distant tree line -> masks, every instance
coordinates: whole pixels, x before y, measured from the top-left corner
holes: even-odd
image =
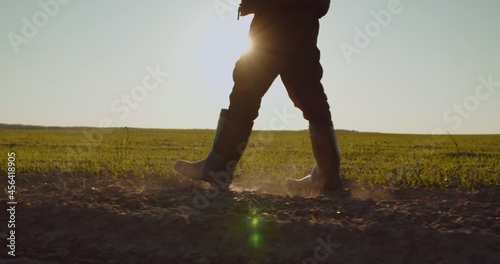
[[[6,124],[0,123],[0,130],[77,130],[79,129],[83,130],[88,129],[103,129],[101,128],[93,127],[75,126],[71,127],[53,126],[40,126],[34,125],[12,124]],[[353,132],[358,132],[360,131],[352,130],[340,129],[336,129],[337,132],[348,132],[355,133]],[[112,129],[120,129],[121,127],[120,128],[116,127]],[[133,129],[142,129],[140,128],[130,128]]]

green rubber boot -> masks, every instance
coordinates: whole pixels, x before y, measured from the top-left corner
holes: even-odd
[[[174,167],[176,171],[183,175],[196,180],[200,180],[208,182],[212,184],[217,184],[222,189],[227,189],[231,183],[234,176],[234,170],[244,151],[253,126],[253,122],[242,122],[235,120],[230,117],[227,109],[222,109],[219,119],[217,128],[214,137],[211,149],[208,155],[205,159],[199,161],[193,162],[182,160],[177,161]]]
[[[340,153],[333,126],[321,127],[310,126],[309,129],[313,152],[316,160],[316,164],[312,170],[311,174],[301,179],[287,179],[286,185],[289,195],[301,195],[306,196],[321,193],[337,192],[343,190],[342,183],[340,179]]]

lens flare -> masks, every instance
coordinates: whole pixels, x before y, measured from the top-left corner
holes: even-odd
[[[262,242],[262,238],[260,234],[256,231],[252,232],[249,238],[249,241],[252,247],[257,249],[261,247],[260,246]]]
[[[251,221],[251,225],[254,229],[255,228],[258,226],[259,220],[257,217],[252,217]]]
[[[248,212],[249,216],[248,216],[250,232],[249,241],[250,245],[255,249],[259,249],[261,247],[262,241],[263,238],[258,230],[259,222],[259,218],[257,210],[255,207],[255,204],[251,201],[249,201],[248,208]]]

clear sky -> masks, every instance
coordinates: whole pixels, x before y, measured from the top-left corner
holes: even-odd
[[[0,123],[69,126],[121,126],[155,128],[215,128],[220,108],[228,107],[228,96],[232,87],[232,69],[241,52],[248,48],[247,34],[252,15],[236,21],[236,0],[167,1],[163,0],[135,1],[131,0],[103,1],[53,0],[23,1],[0,1]],[[500,133],[500,1],[494,0],[366,0],[362,1],[338,0],[333,2],[329,13],[321,21],[319,42],[324,70],[323,83],[331,105],[335,128],[363,131],[430,134],[436,131],[464,134]],[[293,106],[278,78],[264,98],[254,129],[306,129],[307,125],[298,109]]]

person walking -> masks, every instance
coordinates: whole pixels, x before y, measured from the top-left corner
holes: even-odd
[[[320,192],[320,193],[341,191],[343,187],[340,177],[340,154],[331,116],[330,107],[321,82],[323,71],[320,61],[320,52],[317,46],[317,41],[319,30],[319,19],[328,12],[331,0],[243,0],[240,6],[238,17],[254,13],[250,28],[249,35],[253,47],[236,62],[233,72],[234,86],[229,97],[230,101],[229,108],[221,110],[211,149],[206,158],[195,162],[180,160],[173,166],[177,172],[191,178],[217,184],[221,189],[227,189],[234,178],[234,170],[244,151],[253,126],[253,121],[257,118],[262,98],[276,78],[280,77],[294,105],[302,111],[304,117],[309,123],[309,131],[316,164],[309,175],[301,179],[287,179],[286,186],[289,193]]]

